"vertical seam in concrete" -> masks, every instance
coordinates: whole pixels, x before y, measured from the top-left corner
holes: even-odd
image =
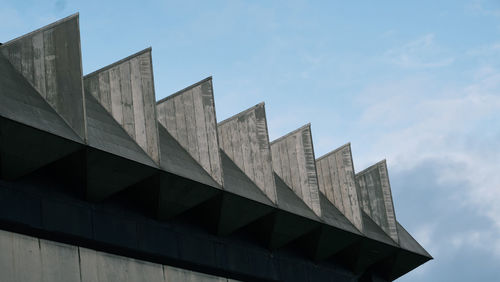
[[[83,117],[84,135],[83,137],[84,143],[88,143],[87,121],[86,109],[85,100],[85,94],[83,76],[83,65],[82,61],[81,42],[80,32],[79,15],[76,20],[77,21],[78,37],[78,42],[80,57],[80,65],[81,77],[80,77],[82,93],[82,97]]]
[[[78,260],[79,272],[80,282],[83,282],[82,273],[81,257],[80,251],[80,247],[78,245],[77,248],[78,256]]]

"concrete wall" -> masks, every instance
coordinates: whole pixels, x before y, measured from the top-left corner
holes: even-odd
[[[362,232],[363,221],[362,223],[361,209],[359,203],[355,181],[354,169],[350,144],[347,144],[317,159],[316,164],[320,191],[358,228]]]
[[[154,90],[154,85],[152,68],[151,49],[149,48],[88,75],[84,79],[85,92],[89,95],[93,95],[126,131],[155,162],[159,164],[159,153],[158,132],[156,116],[156,100]]]
[[[218,130],[219,144],[221,148],[233,161],[275,204],[276,202],[276,190],[272,168],[270,147],[264,103],[261,103],[218,124]]]
[[[168,266],[100,252],[84,248],[40,239],[6,231],[0,230],[0,282],[52,282],[56,281],[73,282],[154,282],[201,281],[235,281],[232,280]]]
[[[158,120],[168,131],[211,176],[218,183],[222,186],[222,173],[217,134],[217,127],[212,82],[211,77],[202,81],[157,102]]]
[[[6,43],[0,47],[0,53],[7,58],[10,62],[30,83],[83,140],[86,138],[86,131],[82,82],[82,67],[80,47],[79,18],[77,14],[69,17],[13,40]]]
[[[356,174],[356,186],[362,209],[396,242],[399,242],[398,237],[395,213],[390,185],[387,170],[386,161],[384,160]]]
[[[308,124],[276,140],[271,143],[272,159],[273,168],[277,175],[281,177],[284,182],[319,216],[321,216],[321,212],[318,183],[310,125]]]

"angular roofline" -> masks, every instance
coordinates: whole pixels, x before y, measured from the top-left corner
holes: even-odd
[[[251,107],[236,114],[222,121],[217,123],[217,126],[220,126],[234,119],[239,117],[240,116],[245,114],[261,106],[264,107],[265,107],[265,102],[261,102]],[[267,126],[267,123],[266,124]]]
[[[350,147],[351,143],[349,142],[345,144],[325,154],[321,156],[316,159],[316,162],[333,154],[348,146]],[[352,156],[352,153],[351,154]]]
[[[149,48],[144,49],[126,57],[108,65],[103,67],[88,74],[83,76],[84,79],[90,77],[91,77],[97,74],[112,68],[113,67],[121,64],[133,58],[148,52],[150,52],[152,51],[152,47],[147,47]]]
[[[386,162],[387,164],[385,157],[384,159],[364,169],[359,172],[355,173],[355,175],[358,175],[363,174],[372,169],[374,169],[377,165],[382,164],[382,163],[386,165]]]
[[[308,123],[304,125],[282,136],[270,142],[271,145],[284,139],[304,129],[305,128],[309,128],[310,130],[311,124],[312,123]]]
[[[182,89],[157,101],[156,102],[157,105],[162,103],[167,100],[171,99],[189,90],[204,83],[204,82],[212,80],[212,76],[210,76]]]
[[[42,31],[52,28],[62,23],[70,20],[74,18],[79,18],[79,14],[78,12],[71,15],[42,27],[25,34],[16,38],[10,40],[1,44],[2,47],[6,46],[14,42],[39,32]]]

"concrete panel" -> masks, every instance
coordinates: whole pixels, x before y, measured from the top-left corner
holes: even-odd
[[[28,282],[32,281],[35,282],[42,281],[42,268],[39,241],[35,238],[4,231],[0,231],[0,249],[2,250],[0,253],[0,269],[1,281],[10,282]]]
[[[225,278],[223,278],[205,274],[169,266],[164,266],[165,278],[165,282],[175,282],[179,281],[190,282],[224,282],[229,281]]]
[[[354,169],[350,144],[347,144],[317,159],[316,164],[318,176],[318,181],[320,190],[328,199],[332,203],[361,231],[363,224],[361,214],[361,209],[359,203],[355,182]]]
[[[211,76],[172,95],[157,102],[158,120],[168,131],[211,176],[219,185],[223,185],[221,165],[217,135],[217,127],[212,82]]]
[[[84,282],[138,282],[142,281],[147,282],[165,282],[162,265],[133,259],[96,251],[84,248],[80,248],[81,274],[82,272],[81,281]]]
[[[362,210],[390,236],[395,242],[399,242],[396,221],[392,196],[387,170],[386,161],[384,160],[356,174],[356,187]]]
[[[78,247],[45,240],[39,240],[41,254],[42,276],[42,281],[47,282],[57,281],[80,282],[80,273],[79,254]]]
[[[276,191],[272,168],[271,158],[271,154],[264,103],[261,103],[234,116],[218,124],[218,132],[219,144],[221,148],[230,158],[265,194],[271,200],[276,204]]]
[[[101,104],[149,156],[158,164],[160,160],[157,122],[156,117],[155,97],[151,55],[151,47],[97,71],[87,75],[84,78],[85,91],[87,95],[91,95],[97,99]]]
[[[75,132],[24,77],[17,71],[7,59],[0,55],[0,145],[0,177],[11,179],[21,176],[67,155],[81,148],[84,142]]]
[[[23,75],[29,82],[69,125],[77,134],[80,138],[85,139],[86,135],[84,100],[82,85],[82,67],[80,45],[79,20],[78,13],[3,44],[0,48],[0,53],[8,59],[17,71]]]
[[[310,208],[319,216],[321,216],[321,212],[318,183],[310,125],[308,124],[276,140],[271,143],[273,169],[281,178],[307,205]]]

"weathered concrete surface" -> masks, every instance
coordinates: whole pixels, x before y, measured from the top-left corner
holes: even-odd
[[[390,264],[391,268],[390,273],[390,279],[394,280],[411,271],[420,265],[434,258],[409,234],[399,222],[396,222],[398,227],[399,243],[400,247],[392,264]]]
[[[0,268],[0,280],[7,282],[17,282],[42,281],[46,282],[57,281],[80,281],[80,273],[77,247],[44,240],[0,230]]]
[[[321,216],[321,211],[319,195],[318,179],[317,176],[310,124],[308,124],[276,140],[271,143],[272,159],[273,169],[281,178],[318,216]]]
[[[200,273],[182,269],[168,266],[164,266],[165,276],[165,282],[175,282],[179,281],[192,282],[215,282],[236,281],[234,280],[227,280],[229,279],[214,276]]]
[[[160,159],[156,113],[153,73],[152,68],[151,49],[148,48],[99,70],[85,76],[84,81],[86,95],[91,95],[97,99],[101,104],[125,130],[156,163],[159,165]]]
[[[211,176],[218,184],[222,185],[223,181],[221,168],[221,164],[217,134],[217,127],[213,93],[212,78],[209,77],[157,102],[158,120],[168,131]]]
[[[85,160],[86,170],[87,198],[90,200],[99,201],[109,196],[154,174],[157,170],[158,166],[144,151],[127,133],[124,129],[104,108],[92,95],[86,95],[86,108],[88,124],[88,144],[89,146]]]
[[[384,160],[356,174],[356,188],[362,210],[379,225],[395,242],[399,241],[398,237],[396,221],[392,196],[387,170],[386,161]]]
[[[54,161],[82,148],[84,141],[76,133],[56,112],[46,101],[14,67],[0,53],[0,164],[0,177],[12,179],[23,175]]]
[[[192,271],[111,254],[80,247],[40,239],[6,231],[0,230],[0,282],[51,282],[55,281],[74,282],[143,282],[211,281],[236,281]]]
[[[82,85],[82,67],[80,45],[79,20],[78,13],[71,16],[15,39],[0,45],[0,53],[8,59],[17,71],[21,73],[38,92],[56,111],[62,117],[81,139],[85,139],[86,135],[84,100]]]
[[[357,192],[354,173],[354,169],[350,144],[347,144],[317,159],[316,162],[319,186],[320,190],[328,199],[331,202],[355,225],[357,229],[361,231],[363,225]]]
[[[261,103],[217,124],[218,130],[219,146],[230,158],[265,194],[272,201],[276,204],[276,190],[273,175],[271,159],[271,154],[264,103]]]
[[[83,248],[79,248],[81,267],[81,282],[134,282],[138,281],[151,282],[161,282],[165,281],[162,265],[114,255]]]

